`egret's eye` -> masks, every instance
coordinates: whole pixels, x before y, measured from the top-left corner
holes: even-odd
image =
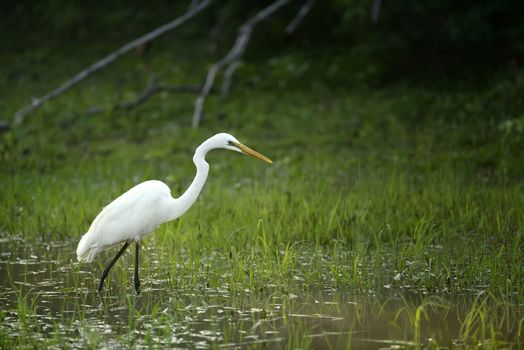
[[[234,146],[234,142],[232,141],[228,141],[228,145],[233,146]]]

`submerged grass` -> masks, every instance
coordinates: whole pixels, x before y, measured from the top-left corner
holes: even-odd
[[[267,91],[245,89],[224,100],[210,97],[202,129],[189,130],[191,99],[162,95],[132,111],[108,113],[88,118],[72,113],[113,96],[113,86],[93,79],[82,92],[68,94],[32,116],[23,127],[1,133],[0,156],[0,181],[1,297],[6,306],[1,313],[0,347],[8,348],[46,345],[61,347],[63,339],[81,339],[83,345],[94,348],[104,344],[125,346],[195,344],[197,338],[211,348],[226,343],[256,347],[309,347],[330,346],[334,348],[379,346],[383,343],[434,348],[439,345],[496,347],[522,345],[524,276],[523,268],[524,184],[522,97],[522,73],[512,82],[500,78],[481,91],[456,88],[448,91],[393,87],[364,91],[334,90],[318,85],[315,90]],[[276,160],[272,167],[224,151],[208,154],[211,170],[205,189],[192,210],[175,222],[163,225],[146,242],[141,264],[144,296],[133,297],[129,256],[112,271],[100,302],[94,292],[96,276],[113,251],[105,253],[93,266],[75,264],[74,247],[102,206],[135,184],[151,178],[167,181],[175,196],[183,192],[195,175],[191,157],[196,145],[218,131],[227,131]],[[361,334],[374,315],[385,315],[381,322],[397,325],[397,340],[379,334],[373,346]],[[14,87],[0,107],[8,116],[18,107],[22,87]],[[335,330],[325,324],[308,322],[312,314],[317,322],[323,314],[355,322],[338,322]],[[335,300],[347,294],[359,302]],[[428,328],[428,321],[436,318],[438,327]],[[41,318],[52,309],[51,321]],[[152,66],[170,68],[165,61]],[[445,326],[452,318],[457,327]]]

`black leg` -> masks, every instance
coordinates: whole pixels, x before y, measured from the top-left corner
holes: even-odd
[[[140,243],[138,242],[136,242],[136,249],[135,264],[135,268],[134,281],[136,294],[139,294],[140,292],[139,290],[140,286],[140,282],[138,273],[139,257]]]
[[[126,249],[128,247],[129,243],[126,242],[119,252],[117,254],[105,269],[103,272],[98,289],[99,293],[101,291],[103,287],[103,283],[109,272],[109,271]]]

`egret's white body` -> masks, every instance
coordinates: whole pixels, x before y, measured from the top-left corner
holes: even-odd
[[[220,133],[208,139],[197,148],[193,158],[197,171],[195,178],[184,194],[177,198],[173,198],[169,187],[163,182],[156,180],[145,181],[135,186],[114,200],[99,213],[92,223],[87,233],[81,238],[76,251],[78,260],[91,262],[103,250],[119,243],[126,242],[125,246],[104,272],[99,289],[101,290],[103,281],[109,270],[128,245],[133,242],[137,242],[137,262],[138,260],[138,243],[147,235],[151,233],[161,224],[175,219],[183,215],[196,200],[204,185],[209,171],[209,166],[204,157],[210,150],[220,148],[241,152],[270,163],[268,158],[243,145],[231,135],[224,133]],[[138,278],[138,272],[136,264],[135,286]]]
[[[129,242],[134,241],[138,242],[145,236],[153,232],[160,224],[175,219],[183,214],[177,211],[177,200],[172,197],[169,187],[163,182],[156,180],[150,180],[138,184],[120,196],[103,209],[95,219],[87,232],[81,239],[77,249],[77,255],[79,260],[93,261],[97,254],[106,248],[125,241]]]

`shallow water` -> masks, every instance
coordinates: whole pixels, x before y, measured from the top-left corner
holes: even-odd
[[[101,295],[95,291],[102,268],[102,257],[98,264],[79,264],[75,258],[76,241],[26,245],[22,239],[0,239],[0,302],[4,319],[0,328],[9,338],[30,337],[37,341],[45,341],[58,348],[65,346],[83,348],[89,345],[108,348],[147,347],[153,346],[176,348],[244,348],[252,346],[274,349],[285,348],[334,348],[379,349],[411,347],[452,346],[488,344],[495,340],[507,347],[518,347],[518,322],[513,313],[501,318],[500,328],[495,336],[478,334],[483,330],[477,324],[465,329],[478,295],[441,295],[437,297],[386,289],[379,296],[372,292],[355,294],[350,290],[335,290],[328,288],[305,288],[299,291],[288,291],[269,285],[262,290],[236,290],[226,284],[217,288],[207,288],[204,274],[191,288],[172,285],[177,282],[161,264],[162,260],[152,248],[146,249],[141,257],[148,262],[147,273],[141,272],[142,286],[140,295],[135,295],[132,280],[132,254],[128,254],[113,268]]]

